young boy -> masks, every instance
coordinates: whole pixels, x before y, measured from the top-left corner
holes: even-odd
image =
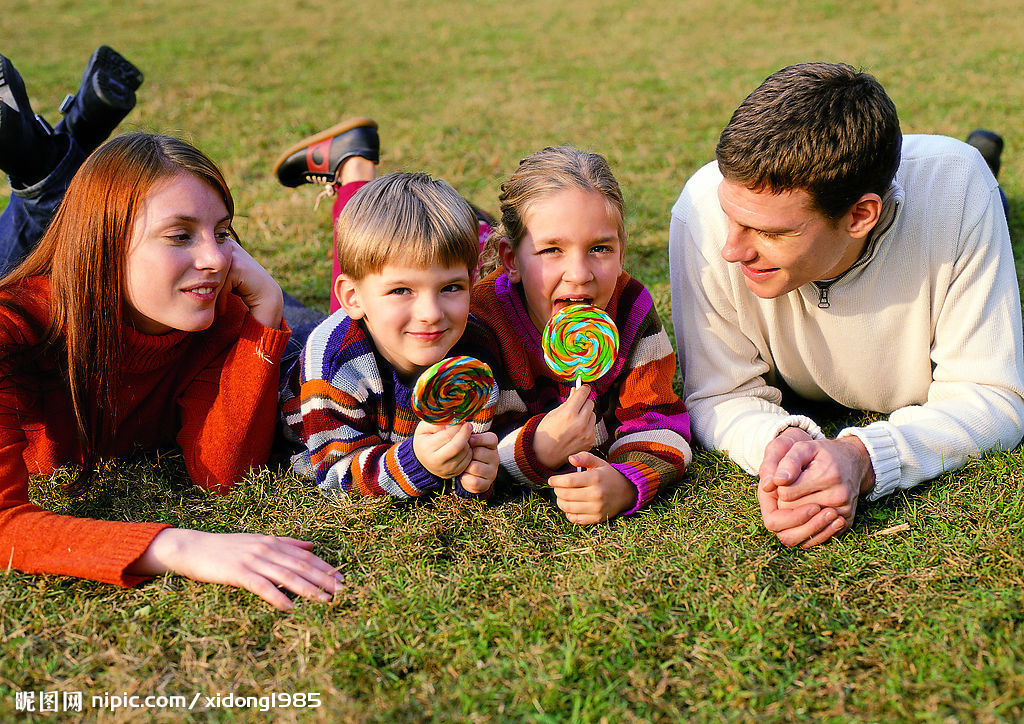
[[[342,307],[313,330],[281,395],[281,412],[288,436],[305,446],[292,460],[294,470],[315,480],[321,490],[409,498],[437,489],[454,477],[454,492],[462,497],[489,496],[498,467],[497,437],[488,430],[498,394],[472,420],[445,428],[418,421],[411,407],[412,390],[421,371],[445,358],[465,333],[469,312],[471,278],[478,261],[478,223],[468,203],[448,184],[419,173],[394,173],[369,181],[347,200],[336,221],[335,250],[338,268],[332,292]],[[349,159],[359,168],[368,159],[362,154]],[[339,162],[336,179],[344,181],[344,162]]]

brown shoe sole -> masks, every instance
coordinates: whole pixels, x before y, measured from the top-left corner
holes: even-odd
[[[303,139],[287,149],[276,161],[273,168],[273,173],[276,177],[279,168],[288,158],[298,151],[357,127],[371,127],[378,130],[378,124],[373,120],[367,117],[355,117],[343,121],[323,131]]]

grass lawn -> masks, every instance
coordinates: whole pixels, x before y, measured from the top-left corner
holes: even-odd
[[[61,577],[0,574],[0,721],[16,720],[16,692],[83,692],[83,714],[49,714],[53,719],[415,721],[652,721],[697,720],[1020,721],[1024,709],[1024,452],[997,453],[905,494],[861,506],[852,532],[812,552],[786,550],[762,527],[750,478],[720,454],[700,452],[685,479],[640,515],[585,529],[569,525],[549,497],[507,490],[489,507],[444,496],[411,504],[361,498],[334,505],[279,465],[252,474],[228,497],[211,497],[192,489],[177,454],[113,463],[86,499],[70,501],[60,492],[61,477],[37,480],[33,499],[55,511],[125,520],[152,520],[208,530],[268,532],[312,539],[320,556],[341,566],[349,585],[327,605],[300,602],[292,615],[280,615],[246,592],[166,576],[129,590]],[[606,154],[624,188],[628,211],[627,269],[648,284],[666,321],[670,318],[666,245],[670,207],[688,176],[711,158],[718,133],[742,98],[767,75],[788,63],[816,59],[850,62],[875,74],[895,99],[904,131],[964,136],[979,125],[1000,131],[1007,143],[1002,172],[1017,250],[1024,236],[1024,130],[1020,122],[1024,34],[1018,2],[1007,0],[932,3],[595,0],[496,2],[242,2],[9,0],[0,14],[0,50],[18,65],[36,109],[56,124],[58,106],[96,45],[111,44],[146,72],[137,108],[122,126],[185,135],[220,163],[233,187],[243,241],[287,289],[310,304],[325,307],[328,293],[329,208],[312,209],[316,188],[284,189],[271,175],[272,162],[293,141],[350,115],[372,115],[381,125],[384,170],[427,170],[445,178],[476,204],[493,210],[499,183],[524,155],[545,145],[569,143]],[[197,696],[196,708],[104,709],[92,697]],[[284,707],[280,695],[304,692],[318,693],[319,708]],[[268,708],[223,706],[228,695],[262,697]]]

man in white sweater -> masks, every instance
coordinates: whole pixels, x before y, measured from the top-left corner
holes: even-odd
[[[901,135],[895,107],[875,78],[844,65],[809,63],[785,68],[772,75],[741,104],[720,137],[716,159],[691,177],[673,208],[670,235],[672,309],[687,403],[695,437],[705,447],[723,450],[744,469],[759,476],[757,494],[764,522],[784,545],[816,546],[852,524],[860,495],[872,500],[962,466],[968,458],[995,448],[1010,449],[1020,443],[1024,421],[1024,369],[1020,294],[998,185],[977,149],[948,137]],[[831,401],[848,408],[885,413],[887,417],[827,439],[813,420],[782,408],[782,387],[807,401]]]

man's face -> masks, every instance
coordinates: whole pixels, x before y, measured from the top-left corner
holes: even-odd
[[[748,289],[759,297],[767,299],[781,296],[810,282],[831,279],[840,275],[854,264],[863,250],[867,236],[852,237],[846,230],[846,216],[834,224],[813,206],[810,194],[801,188],[777,194],[768,191],[755,192],[737,183],[723,179],[718,190],[720,204],[728,219],[728,236],[720,254],[728,263],[740,264]]]

